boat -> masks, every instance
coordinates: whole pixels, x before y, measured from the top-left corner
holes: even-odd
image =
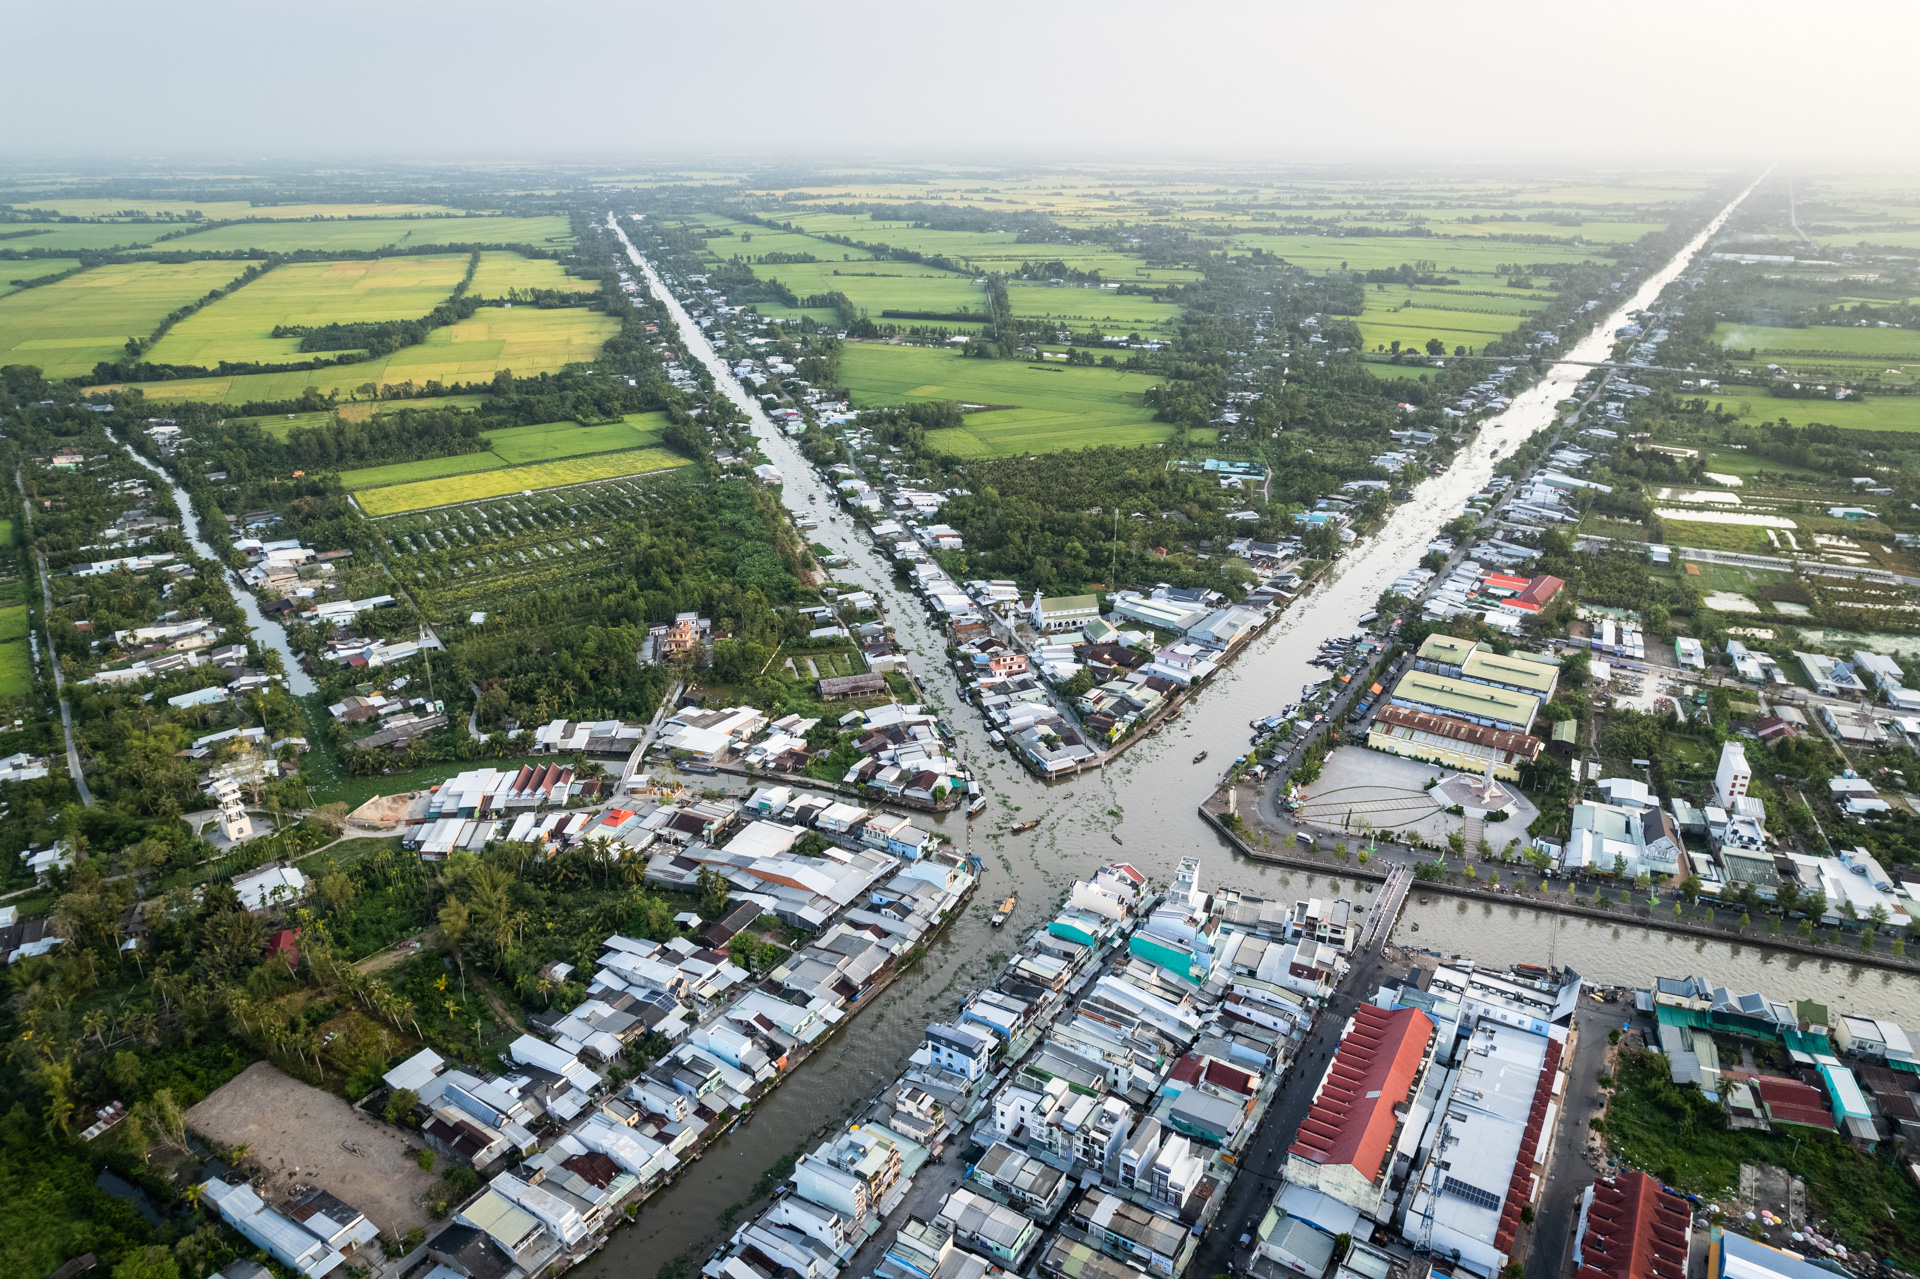
[[[1192,762],[1196,765],[1204,761],[1207,757],[1209,751],[1203,750],[1194,755]]]
[[[705,775],[717,774],[718,770],[715,766],[695,763],[683,763],[679,765],[680,771]]]
[[[1010,833],[1015,834],[1021,834],[1036,828],[1039,824],[1039,819],[1032,819],[1025,822],[1019,823],[1010,828]]]
[[[1123,841],[1117,832],[1110,832],[1110,838],[1118,845],[1123,845]]]
[[[996,928],[1001,927],[1012,914],[1017,904],[1018,894],[1011,894],[1000,903],[991,918],[990,922],[991,926]]]
[[[974,797],[968,806],[966,814],[968,818],[973,818],[983,811],[987,805],[987,798],[983,793]]]

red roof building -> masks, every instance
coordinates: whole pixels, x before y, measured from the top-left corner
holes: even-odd
[[[1531,579],[1521,591],[1506,602],[1510,606],[1529,612],[1537,612],[1547,604],[1565,584],[1563,580],[1552,576],[1542,576]]]
[[[1594,1183],[1579,1244],[1581,1266],[1576,1279],[1686,1279],[1691,1211],[1686,1201],[1667,1191],[1649,1175],[1636,1171]]]
[[[1751,1080],[1768,1120],[1776,1124],[1787,1123],[1832,1130],[1836,1127],[1825,1095],[1818,1089],[1796,1080],[1772,1076],[1756,1076]]]
[[[1302,1120],[1289,1151],[1286,1180],[1318,1189],[1346,1204],[1371,1212],[1385,1188],[1385,1164],[1402,1116],[1421,1075],[1435,1023],[1418,1009],[1383,1010],[1371,1004],[1361,1004],[1329,1067],[1308,1115]]]
[[[302,930],[298,927],[280,930],[273,934],[263,957],[267,961],[279,960],[285,963],[290,970],[296,967],[299,961],[297,942]]]

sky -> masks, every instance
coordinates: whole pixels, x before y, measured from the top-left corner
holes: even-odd
[[[1920,115],[1909,99],[1920,7],[1907,0],[1768,1],[1584,0],[1317,1],[925,3],[854,0],[580,0],[562,5],[473,0],[337,0],[321,6],[227,0],[4,0],[9,69],[0,84],[0,158],[223,159],[746,161],[886,159],[890,161],[1524,159],[1826,160],[1908,167],[1920,153]]]

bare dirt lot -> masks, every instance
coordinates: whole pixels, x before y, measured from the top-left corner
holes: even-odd
[[[254,1187],[270,1205],[282,1204],[296,1187],[319,1186],[360,1210],[384,1232],[396,1238],[429,1221],[421,1197],[435,1185],[436,1174],[422,1170],[408,1153],[409,1143],[399,1130],[353,1109],[346,1101],[287,1076],[269,1063],[258,1062],[186,1112],[188,1126],[223,1146],[251,1145],[251,1157],[260,1170]]]

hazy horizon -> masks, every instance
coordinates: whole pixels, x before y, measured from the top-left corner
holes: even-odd
[[[0,91],[9,126],[0,151],[6,161],[542,163],[773,165],[1134,163],[1139,164],[1707,162],[1723,169],[1784,161],[1906,166],[1920,150],[1920,118],[1904,101],[1907,53],[1920,22],[1914,7],[1856,1],[1810,11],[1778,2],[1545,7],[1504,0],[1441,7],[1210,3],[1175,11],[1130,0],[1098,7],[989,4],[935,13],[864,2],[801,7],[748,0],[721,8],[591,1],[566,12],[477,0],[454,11],[347,1],[320,14],[195,0],[167,8],[84,0],[79,6],[15,6],[12,68]]]

